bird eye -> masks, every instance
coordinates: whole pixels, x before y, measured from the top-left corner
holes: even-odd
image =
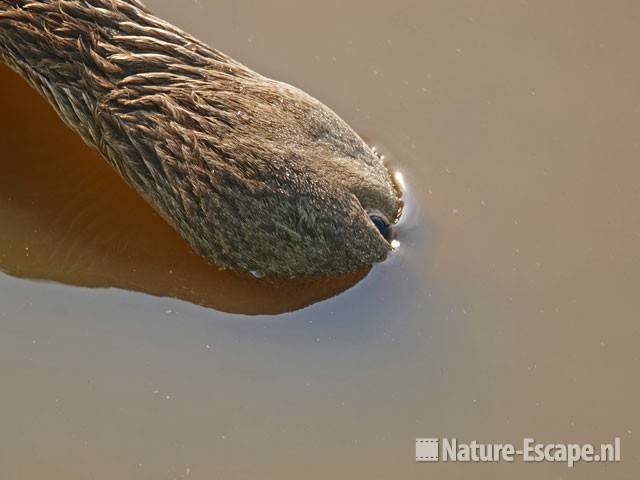
[[[369,217],[372,222],[381,234],[387,241],[391,241],[391,235],[392,231],[390,223],[386,219],[383,215],[376,213],[369,213]]]

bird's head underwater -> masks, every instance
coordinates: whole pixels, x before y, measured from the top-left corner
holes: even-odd
[[[0,56],[48,98],[61,117],[108,160],[118,171],[201,255],[220,267],[281,277],[308,276],[333,276],[355,271],[383,260],[390,251],[391,226],[399,214],[401,203],[388,171],[373,150],[329,108],[298,89],[264,77],[151,14],[136,0],[94,0],[90,2],[33,2],[0,0]]]
[[[280,277],[309,276],[333,276],[355,271],[385,259],[391,249],[391,226],[400,214],[401,202],[389,172],[375,152],[351,128],[326,106],[294,87],[252,73],[228,78],[217,78],[211,83],[190,80],[190,91],[177,87],[162,98],[146,100],[159,103],[145,106],[145,113],[139,118],[130,116],[131,103],[147,95],[128,89],[126,98],[111,97],[110,104],[112,113],[133,130],[127,137],[141,145],[135,149],[157,157],[162,170],[147,160],[143,179],[130,178],[158,208],[200,254],[221,267]],[[149,164],[154,182],[147,182]],[[181,109],[187,113],[169,119]]]

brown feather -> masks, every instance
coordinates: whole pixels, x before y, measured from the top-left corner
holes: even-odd
[[[63,120],[104,157],[200,254],[219,266],[277,276],[334,275],[353,271],[385,258],[391,247],[371,222],[366,212],[375,210],[393,221],[401,205],[388,172],[375,154],[349,126],[327,107],[294,87],[261,76],[168,23],[151,15],[137,0],[86,0],[58,1],[0,0],[0,59],[14,69],[51,102]]]

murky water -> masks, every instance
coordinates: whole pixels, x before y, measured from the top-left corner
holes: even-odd
[[[640,387],[638,382],[640,331],[640,155],[639,6],[632,2],[275,2],[182,2],[147,0],[152,10],[261,72],[301,87],[330,105],[390,159],[406,178],[409,204],[399,232],[401,248],[388,262],[339,281],[280,283],[260,281],[207,266],[89,150],[7,69],[0,70],[2,116],[0,132],[0,331],[0,479],[337,478],[636,478],[640,469]],[[414,438],[430,436],[513,443],[528,435],[549,442],[605,442],[621,436],[622,463],[605,465],[499,464],[485,465],[415,463]]]
[[[8,225],[0,242],[0,271],[24,278],[51,280],[73,285],[96,287],[114,287],[149,293],[158,296],[173,297],[222,311],[248,314],[288,312],[339,293],[360,280],[367,272],[358,272],[335,279],[257,280],[250,275],[220,270],[195,255],[186,242],[133,191],[104,160],[63,124],[49,106],[23,80],[0,65],[0,87],[4,110],[0,123],[2,147],[6,155],[20,160],[0,163],[0,189],[5,199],[0,205],[3,224]]]

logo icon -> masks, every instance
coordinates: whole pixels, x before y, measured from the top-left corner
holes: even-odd
[[[415,453],[416,461],[421,462],[437,462],[439,458],[439,439],[435,438],[417,438],[416,441]]]

